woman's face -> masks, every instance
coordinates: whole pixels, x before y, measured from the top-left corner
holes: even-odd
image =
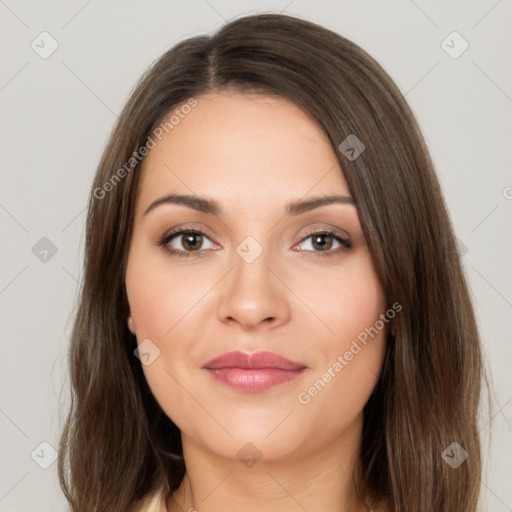
[[[200,448],[233,459],[252,455],[270,460],[290,458],[327,447],[348,432],[360,431],[364,406],[376,384],[384,356],[387,321],[383,321],[386,304],[343,173],[332,148],[320,128],[296,106],[283,99],[235,93],[198,96],[196,105],[178,121],[147,155],[139,185],[134,224],[126,274],[126,284],[130,310],[129,328],[137,335],[145,376],[157,401],[187,439]],[[243,355],[269,351],[296,363],[289,366],[272,356],[252,359]],[[241,359],[210,362],[220,355],[237,351],[242,353]],[[342,199],[321,204],[315,200],[334,196]],[[174,195],[175,201],[161,199]]]

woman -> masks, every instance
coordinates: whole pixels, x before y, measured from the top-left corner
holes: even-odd
[[[74,511],[282,510],[474,512],[477,508],[481,467],[477,420],[482,368],[479,338],[446,207],[421,132],[401,93],[380,66],[357,45],[315,24],[284,15],[262,14],[233,20],[211,37],[197,37],[181,42],[155,62],[135,88],[116,125],[98,168],[91,193],[87,225],[84,283],[71,342],[72,405],[61,439],[59,465],[61,486]]]

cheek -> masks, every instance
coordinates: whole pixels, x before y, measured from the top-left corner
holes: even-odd
[[[179,383],[188,383],[198,370],[198,363],[201,359],[199,340],[202,332],[196,327],[201,324],[201,318],[211,314],[203,309],[208,305],[207,301],[200,300],[212,287],[212,275],[184,270],[186,265],[171,265],[168,260],[152,248],[139,243],[132,246],[129,256],[125,279],[130,312],[134,320],[136,335],[139,344],[145,343],[152,355],[150,364],[143,364],[142,368],[148,383],[155,397],[166,412],[181,411],[184,403],[188,404],[189,397]]]
[[[311,310],[317,318],[311,321],[311,327],[317,332],[315,338],[319,340],[329,352],[342,349],[349,342],[374,324],[385,311],[386,307],[386,300],[368,252],[360,252],[339,268],[319,268],[318,272],[304,272],[297,284],[298,295],[305,298],[304,302],[311,306]]]
[[[185,270],[178,265],[171,266],[162,255],[155,256],[155,251],[148,251],[135,248],[129,258],[126,275],[126,285],[131,314],[134,320],[137,336],[140,341],[145,338],[160,339],[170,336],[174,328],[184,320],[197,303],[199,298],[207,293],[209,280]]]
[[[309,299],[316,307],[315,312],[326,326],[319,325],[315,339],[318,362],[298,396],[297,401],[303,409],[303,418],[319,415],[327,422],[330,417],[334,432],[345,427],[360,413],[375,387],[385,354],[388,323],[381,320],[386,311],[386,300],[369,256],[354,260],[341,271],[336,273],[331,272],[329,281],[324,281],[324,286],[312,288],[313,281],[322,282],[318,276],[311,276],[304,285],[303,294],[309,289]]]
[[[295,417],[298,422],[297,428],[307,430],[313,424],[323,432],[323,436],[326,441],[334,439],[356,422],[375,388],[381,370],[386,348],[386,340],[385,331],[383,330],[372,336],[368,336],[364,343],[355,338],[347,337],[328,347],[323,347],[326,351],[324,361],[310,373],[308,378],[295,397],[297,413]]]

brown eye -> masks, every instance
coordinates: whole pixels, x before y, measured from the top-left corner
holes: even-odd
[[[303,251],[308,252],[322,256],[333,255],[345,250],[350,249],[352,246],[350,242],[334,232],[325,231],[313,233],[305,237],[297,247]]]
[[[188,233],[180,235],[182,242],[182,246],[187,250],[193,251],[198,250],[201,246],[203,242],[203,235],[196,233]]]
[[[327,234],[316,234],[311,237],[312,241],[312,246],[317,250],[321,251],[325,251],[331,249],[333,245],[334,239],[333,235]]]
[[[183,256],[192,255],[192,253],[202,254],[206,249],[210,249],[214,247],[214,245],[208,237],[202,232],[194,230],[180,230],[164,237],[161,241],[159,245],[163,247],[172,254]],[[210,246],[204,247],[208,241]]]

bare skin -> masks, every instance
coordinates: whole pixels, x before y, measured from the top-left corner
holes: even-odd
[[[351,196],[333,149],[320,128],[296,106],[283,99],[228,92],[197,97],[198,103],[148,154],[139,186],[126,278],[130,315],[127,323],[139,342],[148,339],[161,351],[157,358],[143,369],[151,390],[164,411],[181,430],[187,474],[180,487],[167,500],[168,511],[195,509],[200,512],[245,510],[270,512],[325,511],[355,512],[369,510],[357,499],[351,479],[361,440],[363,408],[373,390],[383,362],[387,324],[357,352],[352,342],[367,328],[374,326],[387,308],[354,205],[349,202],[327,204],[295,215],[286,215],[286,205],[330,195]],[[206,361],[234,349],[245,352],[272,351],[306,366],[306,370],[294,379],[263,391],[249,392],[231,388],[213,379],[203,366]],[[214,215],[176,204],[162,203],[144,214],[154,201],[169,194],[186,194],[218,201],[222,211]],[[159,245],[174,227],[203,232],[196,238],[181,234]],[[257,463],[249,466],[238,452],[244,447]],[[236,250],[249,235],[253,240],[242,252]],[[261,253],[250,263],[240,255]],[[307,390],[320,379],[323,383],[316,392]],[[169,249],[188,254],[184,257],[169,253]]]

